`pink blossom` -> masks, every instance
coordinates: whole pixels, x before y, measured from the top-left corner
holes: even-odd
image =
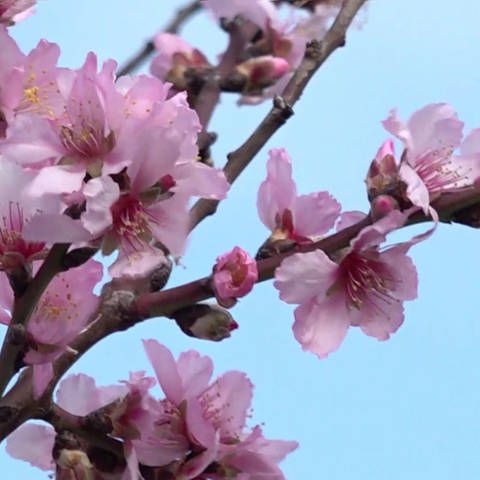
[[[333,262],[322,250],[291,256],[284,260],[275,273],[275,286],[280,292],[280,298],[288,303],[300,304],[295,311],[294,335],[304,349],[311,351],[323,358],[339,347],[347,332],[349,326],[359,326],[363,332],[380,340],[385,340],[403,324],[403,301],[417,298],[417,275],[413,262],[406,254],[411,245],[425,238],[431,231],[407,242],[380,249],[380,244],[385,241],[386,234],[403,224],[406,216],[398,211],[394,211],[371,226],[364,228],[352,242],[349,249]]]
[[[463,122],[460,121],[451,106],[441,103],[427,105],[413,114],[406,124],[400,120],[395,110],[391,111],[389,116],[383,123],[384,127],[391,133],[401,140],[404,146],[404,150],[399,163],[399,174],[402,180],[407,186],[406,195],[412,204],[423,209],[425,213],[433,213],[429,203],[442,193],[455,191],[473,186],[475,179],[480,176],[480,132],[476,129],[462,141]],[[460,155],[455,155],[454,150],[460,148]],[[389,154],[393,155],[393,149]]]
[[[267,177],[259,187],[257,202],[258,213],[264,225],[272,231],[272,238],[276,240],[283,239],[290,239],[300,243],[307,243],[317,236],[325,233],[333,226],[341,208],[339,203],[327,192],[323,191],[304,195],[297,195],[296,185],[292,178],[291,161],[285,149],[271,149],[269,153],[269,159],[267,163]]]
[[[10,123],[18,113],[34,113],[45,118],[55,119],[63,112],[64,102],[64,91],[71,82],[71,71],[57,67],[57,63],[60,52],[59,46],[42,39],[38,44],[28,55],[16,54],[15,67],[8,72],[8,83],[2,85],[2,101],[4,108],[4,113]]]
[[[81,330],[85,328],[98,303],[98,298],[92,291],[94,286],[101,280],[103,268],[101,263],[90,259],[88,262],[76,268],[55,276],[42,296],[29,321],[27,331],[31,339],[31,345],[24,358],[25,362],[34,366],[33,371],[34,393],[37,398],[42,394],[53,376],[52,362],[66,350],[68,346]],[[6,302],[0,306],[10,312],[13,306],[13,292],[10,291],[10,298],[1,298]],[[7,324],[10,319],[5,319]],[[3,277],[1,281],[7,281]]]
[[[85,202],[85,209],[75,229],[76,241],[94,240],[103,242],[102,251],[107,254],[120,246],[122,267],[115,266],[117,277],[125,268],[130,276],[142,273],[148,262],[126,262],[122,260],[125,256],[134,258],[139,255],[144,259],[155,257],[159,262],[163,253],[151,245],[156,241],[161,242],[174,256],[182,255],[188,231],[188,205],[191,195],[217,199],[224,198],[229,186],[222,171],[198,162],[197,134],[200,128],[197,115],[188,105],[185,94],[177,94],[167,99],[168,89],[158,80],[141,77],[136,81],[122,80],[120,88],[125,101],[122,124],[111,150],[103,158],[100,152],[95,153],[96,161],[70,165],[42,166],[30,191],[37,196],[47,191],[53,194],[72,192],[68,197],[79,203]],[[38,222],[32,226],[31,240],[65,242],[63,236],[70,230],[51,228],[56,219],[50,218],[47,223],[43,218],[43,228]],[[93,91],[108,91],[102,85],[111,83],[110,69],[95,78],[98,84]],[[103,174],[115,172],[120,166],[125,166],[124,171],[112,177]],[[103,122],[112,113],[107,108],[99,117]],[[117,111],[117,96],[108,94],[105,99],[115,97],[112,112]],[[92,177],[85,183],[85,171],[89,171]],[[95,77],[91,65],[83,67]],[[92,145],[100,145],[101,136],[94,141]],[[96,173],[92,170],[100,166],[102,171]],[[112,120],[108,125],[112,125],[118,120]],[[143,85],[145,92],[140,91]],[[102,162],[96,163],[102,157]]]
[[[37,0],[0,0],[0,22],[8,25],[12,24],[24,19],[34,11],[33,4],[34,6]]]
[[[231,251],[219,256],[213,269],[213,284],[217,298],[220,302],[229,300],[244,296],[251,291],[258,277],[256,262],[248,253],[239,247],[234,247]]]
[[[36,213],[37,209],[51,205],[45,205],[45,198],[40,202],[30,198],[25,194],[26,187],[31,182],[32,176],[28,172],[24,172],[16,165],[8,162],[0,157],[0,173],[2,180],[2,188],[0,192],[0,268],[8,271],[19,265],[30,262],[45,249],[44,242],[30,242],[25,240],[23,236],[23,230],[26,222]]]
[[[46,251],[45,241],[36,241],[35,236],[49,223],[47,219],[53,215],[57,220],[54,227],[63,230],[64,241],[69,241],[77,237],[76,226],[73,220],[65,215],[60,215],[63,208],[60,198],[46,195],[39,198],[27,194],[35,176],[34,172],[23,170],[0,155],[0,174],[2,181],[2,188],[0,192],[0,268],[8,272],[22,265],[29,268],[32,261],[40,258]]]
[[[140,461],[148,465],[166,465],[175,460],[179,466],[178,478],[190,479],[203,478],[202,474],[208,467],[208,472],[216,478],[226,478],[228,472],[238,474],[242,478],[254,480],[259,474],[281,473],[271,478],[283,480],[283,476],[276,465],[288,452],[296,448],[296,442],[271,441],[264,438],[258,426],[251,433],[245,432],[245,424],[252,397],[253,386],[244,373],[233,371],[227,372],[210,384],[213,366],[209,357],[201,357],[195,350],[183,353],[176,362],[169,350],[154,340],[146,340],[143,344],[167,399],[159,401],[159,417],[149,432],[142,432],[142,440],[133,442]]]
[[[306,44],[314,39],[321,40],[326,32],[331,19],[338,11],[338,7],[334,5],[322,5],[316,7],[307,17],[298,15],[296,9],[290,8],[286,21],[279,19],[277,15],[270,15],[263,37],[259,42],[261,52],[270,54],[277,58],[283,58],[288,65],[290,73],[285,71],[274,84],[258,92],[248,92],[239,99],[239,104],[257,104],[266,99],[273,98],[276,94],[281,94],[291,78],[295,69],[299,66],[304,56]],[[269,49],[264,51],[267,44]]]
[[[182,255],[185,244],[188,226],[188,201],[191,196],[201,196],[209,198],[224,198],[229,185],[222,172],[196,161],[197,150],[196,137],[200,128],[196,114],[188,106],[185,95],[182,93],[154,106],[151,117],[133,119],[129,126],[131,135],[125,136],[119,147],[132,162],[126,169],[126,183],[130,187],[116,198],[113,192],[110,197],[113,201],[109,209],[103,209],[105,216],[105,225],[111,224],[106,233],[108,242],[121,245],[124,253],[129,254],[147,249],[152,240],[160,241],[174,255]],[[83,220],[88,231],[97,228],[87,223],[90,206],[87,201],[87,213]],[[162,150],[162,157],[158,157],[158,150]],[[108,189],[115,189],[115,185],[109,185]],[[134,137],[138,140],[135,142],[128,141]],[[99,195],[103,197],[105,192],[99,191]]]
[[[116,65],[113,61],[106,62],[98,75],[95,54],[89,54],[85,63],[63,86],[61,103],[63,108],[61,115],[52,111],[48,117],[38,115],[36,111],[17,115],[9,124],[6,139],[1,147],[2,152],[17,163],[40,170],[32,190],[39,195],[46,193],[70,193],[80,189],[86,172],[94,178],[101,173],[116,173],[126,166],[127,161],[108,155],[114,147],[123,119],[122,112],[123,98],[116,90],[113,82]],[[54,174],[58,178],[57,182],[49,181]]]
[[[158,53],[153,59],[150,68],[151,74],[163,81],[171,81],[177,88],[181,87],[185,89],[184,76],[186,69],[191,68],[205,68],[210,66],[206,57],[197,49],[193,47],[178,35],[162,32],[155,36],[154,43]]]
[[[58,406],[72,414],[83,416],[126,395],[127,390],[124,386],[116,385],[105,387],[96,387],[94,378],[81,374],[73,374],[61,381],[56,394]],[[56,435],[53,427],[37,424],[25,423],[8,436],[6,450],[8,454],[17,459],[23,460],[43,470],[55,470],[55,463],[51,455]]]

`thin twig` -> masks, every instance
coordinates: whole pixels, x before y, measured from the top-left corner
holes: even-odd
[[[184,22],[188,20],[190,16],[197,12],[201,7],[200,0],[196,0],[191,2],[184,7],[178,10],[171,22],[164,28],[164,32],[173,34],[178,32],[182,26]],[[149,40],[138,52],[119,69],[117,75],[120,76],[128,74],[135,70],[154,53],[155,48],[153,40]]]
[[[304,58],[285,88],[281,97],[274,100],[273,107],[255,130],[240,147],[228,155],[228,160],[224,168],[225,174],[230,183],[233,183],[275,132],[282,126],[292,113],[291,107],[299,100],[306,86],[314,74],[327,59],[333,51],[345,44],[346,32],[356,14],[367,0],[346,0],[334,22],[321,41],[313,41],[307,46]],[[204,219],[216,211],[219,201],[208,199],[199,199],[192,208],[190,214],[190,229],[192,230]]]

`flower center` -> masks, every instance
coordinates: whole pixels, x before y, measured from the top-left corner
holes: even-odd
[[[463,187],[469,184],[468,176],[469,172],[467,169],[463,169],[452,160],[453,146],[445,146],[429,152],[416,161],[415,168],[417,174],[421,177],[430,193]]]
[[[355,252],[350,252],[342,261],[340,265],[341,273],[341,277],[343,282],[349,308],[360,309],[365,302],[377,299],[386,303],[390,303],[397,300],[391,294],[393,285],[393,281],[388,275],[383,263]],[[373,302],[377,305],[379,303]]]
[[[4,255],[8,253],[14,253],[22,255],[27,260],[33,255],[43,250],[45,243],[41,242],[27,242],[22,237],[22,232],[25,222],[22,209],[18,203],[9,202],[8,215],[3,216],[0,223],[0,255]],[[1,265],[5,268],[4,260],[4,258]]]
[[[63,146],[73,155],[88,159],[94,159],[105,155],[112,150],[115,144],[115,137],[112,131],[107,137],[101,130],[92,125],[88,125],[74,126],[60,126],[60,136]]]
[[[141,249],[147,242],[151,240],[152,234],[150,227],[150,223],[154,220],[148,212],[142,202],[129,192],[121,195],[119,199],[112,205],[111,209],[113,220],[113,228],[116,234],[123,239],[135,250]]]

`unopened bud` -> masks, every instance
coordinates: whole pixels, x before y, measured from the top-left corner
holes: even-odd
[[[176,311],[171,316],[184,333],[192,337],[214,341],[220,341],[231,336],[231,331],[238,329],[238,325],[229,312],[217,305],[211,304],[195,304]]]
[[[380,195],[371,200],[371,215],[372,221],[376,221],[387,215],[389,213],[394,210],[398,210],[399,206],[397,200],[389,195]]]
[[[389,139],[382,144],[371,164],[369,168],[365,182],[367,186],[368,197],[371,202],[376,197],[383,194],[393,194],[399,190],[400,180],[398,173],[399,168],[395,157],[393,141]]]
[[[189,44],[179,36],[171,33],[160,33],[154,39],[154,45],[159,53],[153,58],[151,66],[151,73],[162,80],[171,82],[179,89],[184,89],[187,87],[185,75],[189,69],[200,70],[208,69],[210,65],[207,59],[203,53]]]
[[[249,59],[236,66],[236,72],[246,77],[246,85],[243,92],[251,92],[260,91],[264,88],[269,87],[286,74],[290,69],[290,65],[283,57],[275,57],[271,55],[266,55]]]
[[[231,308],[236,302],[236,298],[245,296],[251,291],[258,278],[258,274],[256,262],[247,252],[236,245],[231,251],[217,257],[216,262],[213,268],[212,281],[213,288],[216,297],[219,304],[226,308]]]
[[[94,480],[94,468],[86,453],[80,450],[73,450],[63,449],[59,451],[59,456],[56,461],[56,462],[60,470],[60,475],[57,474],[57,478],[62,478],[61,474],[61,470],[67,470],[66,474],[68,475],[73,473],[73,478],[82,480]],[[70,477],[65,476],[65,478],[72,478]]]

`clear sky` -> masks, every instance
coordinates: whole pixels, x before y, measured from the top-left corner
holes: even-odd
[[[379,342],[352,329],[340,350],[324,361],[302,351],[291,334],[292,307],[281,303],[271,283],[261,284],[232,311],[240,326],[231,339],[215,345],[186,337],[168,319],[152,319],[134,330],[112,336],[80,360],[71,371],[94,375],[100,385],[126,378],[130,370],[151,369],[141,347],[141,338],[156,338],[177,353],[192,347],[213,357],[218,374],[232,368],[246,371],[255,384],[254,422],[264,422],[267,436],[298,440],[301,447],[282,464],[287,480],[425,480],[478,479],[480,475],[480,345],[478,232],[467,227],[442,225],[433,238],[411,250],[420,276],[419,299],[406,304],[406,322],[388,342]],[[267,145],[286,147],[294,160],[294,173],[301,193],[327,189],[348,209],[368,209],[363,181],[368,165],[386,134],[379,123],[393,106],[405,117],[427,103],[443,101],[453,104],[469,129],[480,125],[480,34],[477,1],[404,0],[400,2],[371,0],[364,28],[349,34],[346,48],[336,52],[319,73],[295,108],[295,115]],[[61,44],[63,66],[79,67],[89,49],[103,58],[127,59],[149,37],[165,24],[173,8],[181,5],[180,0],[94,1],[40,0],[37,14],[10,30],[26,51],[42,37]],[[255,206],[258,184],[265,174],[266,148],[234,187],[215,218],[206,220],[192,236],[188,253],[172,279],[172,285],[208,274],[215,257],[237,244],[254,253],[268,233],[258,219]],[[268,106],[236,108],[233,97],[224,97],[211,127],[220,134],[214,149],[215,160],[221,166],[227,152],[240,145],[259,121]],[[185,29],[188,39],[197,43],[213,60],[226,39],[207,19],[198,18]],[[0,450],[0,477],[4,480],[46,480],[47,474],[9,458]]]

